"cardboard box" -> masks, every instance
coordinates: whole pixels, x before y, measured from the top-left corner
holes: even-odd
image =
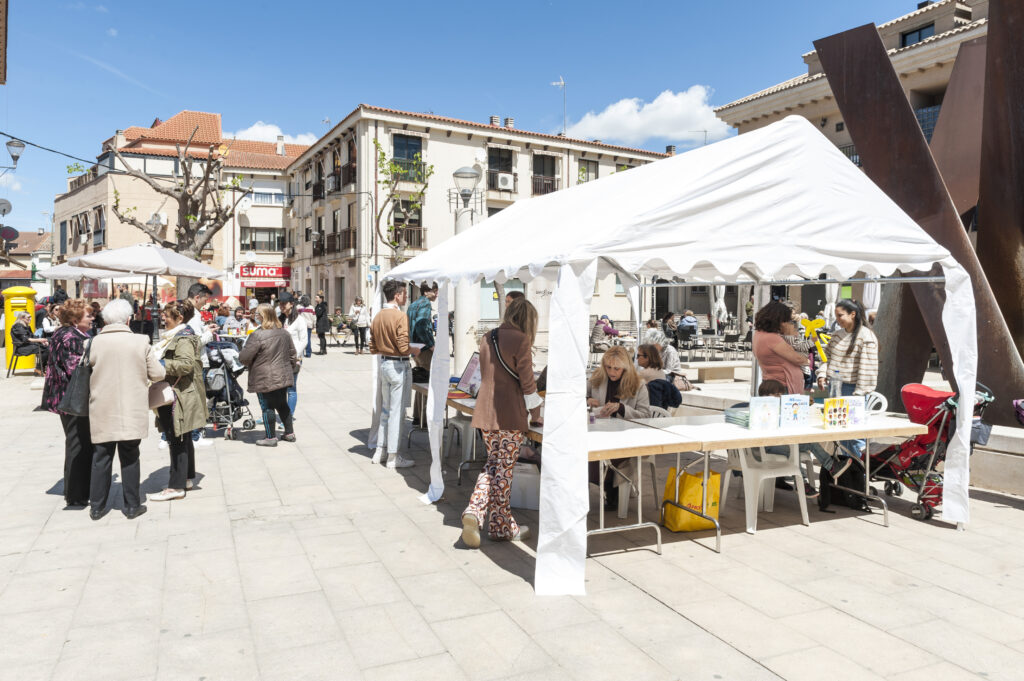
[[[539,510],[540,482],[540,474],[539,467],[532,463],[516,463],[513,469],[513,474],[511,486],[511,507],[532,510]]]

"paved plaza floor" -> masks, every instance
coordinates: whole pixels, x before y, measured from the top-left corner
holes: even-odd
[[[665,533],[664,554],[655,554],[651,530],[599,537],[590,543],[586,597],[536,597],[532,588],[535,544],[487,543],[478,551],[461,545],[459,516],[471,491],[475,468],[459,487],[451,482],[441,503],[429,507],[418,501],[428,474],[425,434],[413,435],[414,468],[396,471],[370,464],[367,447],[369,358],[344,349],[307,360],[299,381],[297,443],[257,449],[255,432],[196,451],[200,487],[181,502],[148,502],[149,513],[132,522],[116,511],[93,523],[85,510],[62,510],[63,435],[56,415],[30,410],[41,398],[26,376],[0,382],[0,400],[4,406],[0,475],[0,680],[54,681],[402,679],[645,680],[878,679],[943,681],[1021,679],[1024,665],[1024,499],[975,490],[969,531],[909,519],[909,501],[893,501],[890,528],[882,527],[880,514],[822,513],[812,506],[810,527],[801,526],[794,494],[778,493],[774,513],[760,515],[757,535],[744,533],[742,499],[731,498],[725,506],[722,554],[713,553],[707,532],[694,536]],[[153,431],[142,447],[143,491],[153,494],[166,484],[168,460]],[[536,513],[516,512],[520,522],[536,526]],[[648,492],[644,498],[649,514],[656,510]],[[120,508],[120,485],[111,494]]]

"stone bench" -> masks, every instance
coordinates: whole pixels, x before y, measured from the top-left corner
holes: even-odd
[[[695,369],[698,373],[697,381],[702,383],[713,382],[721,382],[726,381],[730,382],[736,380],[735,370],[739,368],[748,368],[752,365],[750,361],[705,361],[703,362],[691,362],[681,363],[680,367],[684,369]]]

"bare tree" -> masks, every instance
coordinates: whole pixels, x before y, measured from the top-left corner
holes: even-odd
[[[157,179],[132,165],[115,146],[110,149],[124,167],[126,174],[143,182],[160,195],[168,197],[178,207],[173,231],[165,234],[137,215],[135,207],[122,207],[119,191],[114,193],[113,213],[121,222],[132,225],[144,233],[155,243],[197,260],[213,238],[233,216],[239,203],[252,189],[241,189],[241,182],[238,176],[225,183],[223,176],[223,167],[228,150],[209,145],[205,158],[191,156],[189,152],[196,127],[185,146],[175,145],[179,171],[170,183],[165,179]],[[182,288],[184,278],[179,277],[179,293]]]

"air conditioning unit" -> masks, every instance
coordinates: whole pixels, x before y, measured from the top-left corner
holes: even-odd
[[[285,247],[283,251],[285,258],[291,258],[295,256],[295,249],[292,247]]]
[[[79,239],[79,243],[83,245],[87,244],[88,240],[88,233],[84,232],[80,234]]]
[[[334,192],[337,188],[337,178],[333,175],[327,177],[325,181],[325,191],[329,193]]]
[[[497,186],[499,190],[508,191],[514,191],[515,183],[515,179],[513,173],[498,173],[497,178]]]

